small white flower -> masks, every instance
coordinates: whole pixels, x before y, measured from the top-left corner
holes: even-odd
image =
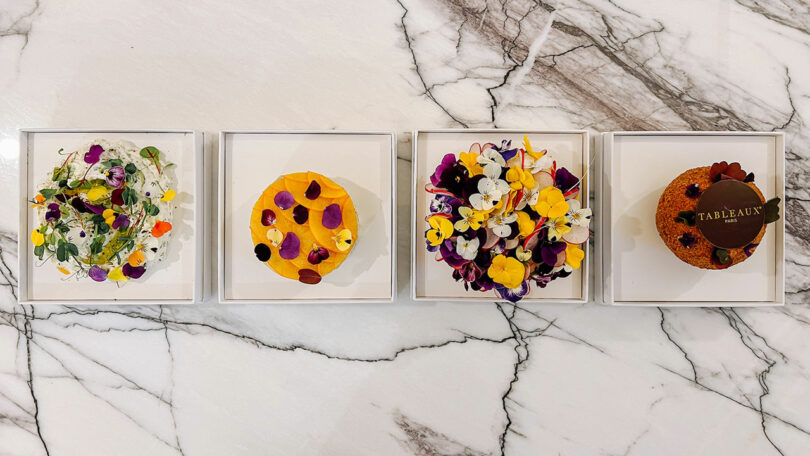
[[[505,238],[511,235],[512,230],[509,224],[517,220],[517,214],[513,212],[506,216],[500,215],[494,215],[488,219],[487,225],[493,232],[493,233],[502,238]]]
[[[527,206],[533,206],[537,204],[540,189],[537,185],[533,188],[529,189],[524,189],[523,195],[521,199],[516,206],[516,210],[521,210]]]
[[[481,153],[477,158],[477,162],[485,167],[489,164],[495,164],[502,168],[506,163],[502,155],[497,151],[491,148],[488,148]]]
[[[469,240],[465,239],[461,236],[458,236],[456,243],[456,251],[463,259],[468,260],[473,260],[477,255],[478,250],[480,243],[479,238],[474,238]]]
[[[525,168],[531,168],[532,175],[542,171],[551,168],[553,165],[553,159],[550,154],[546,153],[546,154],[536,159],[531,158],[527,153],[526,158],[526,163]]]
[[[477,186],[479,193],[473,194],[470,196],[469,200],[474,209],[485,212],[489,211],[500,201],[504,194],[504,193],[500,188],[498,182],[492,179],[485,177],[479,181]]]
[[[581,205],[580,200],[572,199],[568,200],[569,208],[568,217],[571,221],[573,225],[588,227],[589,225],[592,214],[592,212],[590,208],[581,209]]]

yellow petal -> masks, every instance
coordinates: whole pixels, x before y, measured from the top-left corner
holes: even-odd
[[[267,231],[266,236],[273,246],[276,247],[283,241],[283,233],[279,229],[275,228],[271,228]]]
[[[120,267],[109,272],[107,278],[113,281],[124,282],[128,281],[128,279],[123,273]]]
[[[111,209],[105,209],[102,214],[102,216],[106,219],[114,216],[115,212]]]
[[[145,256],[142,251],[138,250],[132,252],[128,258],[128,263],[133,267],[137,267],[142,265],[145,261]]]
[[[443,240],[443,239],[438,231],[439,230],[431,229],[433,230],[428,230],[427,234],[426,232],[426,237],[431,246],[436,246],[440,244]]]
[[[572,268],[577,269],[581,267],[581,262],[585,257],[584,251],[574,244],[568,244],[566,247],[566,263],[570,265]]]
[[[71,272],[62,267],[57,266],[57,270],[65,275],[69,275],[70,273]]]
[[[45,240],[44,235],[40,233],[38,229],[36,229],[31,232],[31,236],[30,236],[32,244],[35,246],[39,246],[43,244]]]
[[[548,217],[549,209],[550,211],[551,207],[548,202],[544,201],[539,201],[533,208],[537,213],[543,217]]]
[[[90,189],[87,193],[87,197],[89,201],[94,201],[102,197],[107,193],[107,189],[103,186],[97,186]]]
[[[548,211],[548,217],[555,219],[565,215],[568,212],[569,206],[567,202],[563,200],[562,202],[558,202],[554,204]]]
[[[114,223],[116,217],[113,214],[113,216],[105,218],[105,223],[110,226]]]
[[[171,201],[175,198],[176,194],[176,192],[172,189],[170,189],[165,192],[163,196],[160,200],[166,202]]]
[[[440,231],[444,238],[449,238],[453,233],[454,228],[452,223],[449,219],[444,217],[440,217],[439,227]]]
[[[333,238],[339,251],[343,252],[349,250],[352,244],[352,232],[348,229],[343,229]]]
[[[521,211],[517,211],[517,221],[519,229],[519,235],[524,237],[527,236],[533,232],[535,227],[535,223],[531,218],[528,213]]]

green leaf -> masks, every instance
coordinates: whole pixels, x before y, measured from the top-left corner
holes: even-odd
[[[52,181],[58,181],[66,177],[68,172],[66,168],[55,167],[52,174]]]
[[[109,225],[106,224],[106,222],[102,222],[96,226],[96,229],[99,234],[106,234],[110,229]]]
[[[65,244],[60,240],[61,244],[57,247],[56,256],[58,261],[66,261],[68,257],[67,254],[67,250]]]
[[[138,199],[135,191],[127,186],[122,193],[122,199],[125,205],[131,206],[137,203]]]
[[[35,247],[34,250],[34,255],[40,259],[41,260],[44,254],[45,250],[45,246],[46,245],[42,244],[40,245]]]
[[[104,238],[105,237],[101,236],[95,238],[89,247],[90,253],[92,254],[96,254],[100,253],[103,249],[104,243]]]
[[[144,201],[143,206],[144,204],[144,209],[146,214],[150,216],[157,216],[160,211],[158,207],[148,202]]]
[[[76,189],[80,184],[83,184],[80,180],[76,179],[69,183],[68,187],[72,189]]]
[[[57,189],[41,189],[38,193],[42,194],[45,199],[48,199],[54,196],[58,191]]]
[[[63,239],[58,239],[57,244],[57,245],[61,247],[61,246],[65,245],[66,241]]]
[[[675,219],[675,222],[687,224],[685,225],[689,226],[695,226],[695,217],[696,215],[694,211],[681,211]]]
[[[160,152],[156,147],[152,146],[148,146],[142,149],[141,149],[139,153],[142,157],[154,160],[158,158],[160,154]]]
[[[117,159],[106,160],[101,163],[104,167],[109,168],[116,166],[120,166],[122,165],[122,161],[123,160],[115,158]]]
[[[90,221],[97,225],[105,222],[104,218],[102,214],[94,214],[90,219]]]
[[[88,189],[92,188],[92,185],[90,181],[85,180],[78,188],[81,189],[90,190]]]
[[[779,202],[781,201],[779,197],[776,197],[769,200],[765,203],[764,207],[765,225],[776,221],[780,219],[779,210]]]
[[[76,257],[79,253],[78,247],[74,244],[72,243],[68,243],[64,245],[66,248],[68,253]]]
[[[717,259],[721,265],[725,265],[729,263],[731,260],[728,250],[716,248],[714,251],[714,254]]]
[[[59,185],[60,189],[61,188],[67,187],[68,183],[69,182],[65,179],[62,180],[60,180],[58,185]]]
[[[70,229],[66,224],[65,226],[64,224],[60,226],[59,229],[62,233],[66,233],[70,231]]]
[[[126,173],[129,174],[133,174],[137,171],[137,167],[133,164],[132,163],[128,163],[124,168]]]

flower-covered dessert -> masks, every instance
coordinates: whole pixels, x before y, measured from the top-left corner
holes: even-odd
[[[68,277],[87,278],[97,282],[112,281],[121,283],[142,278],[145,272],[164,257],[169,239],[176,192],[166,170],[171,164],[165,162],[160,150],[151,146],[140,148],[127,141],[110,142],[100,139],[72,152],[59,151],[60,158],[38,189],[32,201],[35,212],[34,222],[36,227],[30,234],[34,256],[43,262],[48,261],[56,264],[57,270]]]
[[[660,237],[671,251],[684,262],[703,269],[725,269],[746,260],[752,255],[764,236],[767,224],[779,219],[779,197],[766,201],[762,193],[754,183],[754,174],[745,172],[739,163],[728,163],[724,161],[709,166],[687,170],[672,181],[660,197],[656,213],[656,224]]]
[[[457,281],[462,281],[464,288],[484,292],[493,290],[502,298],[515,303],[529,293],[531,282],[542,288],[553,280],[567,276],[580,267],[585,255],[580,245],[588,240],[591,210],[580,203],[581,191],[580,179],[563,167],[559,167],[547,150],[535,151],[526,136],[522,147],[512,147],[511,142],[505,140],[499,145],[474,143],[466,153],[444,155],[425,190],[433,195],[430,202],[425,235],[428,251],[436,253],[436,260],[446,262],[452,269],[452,277]]]
[[[339,185],[320,174],[309,171],[283,175],[265,189],[254,205],[250,220],[250,229],[256,257],[282,276],[308,284],[318,284],[322,277],[336,269],[346,258],[353,248],[357,238],[357,217],[353,203],[347,192]]]

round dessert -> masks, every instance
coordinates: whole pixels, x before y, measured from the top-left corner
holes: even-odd
[[[254,205],[250,220],[250,229],[256,257],[282,276],[308,284],[318,284],[322,277],[336,269],[346,258],[353,248],[357,238],[357,218],[352,199],[341,186],[320,174],[309,171],[283,175],[265,189]]]
[[[58,271],[67,276],[79,278],[88,277],[97,282],[112,281],[120,283],[133,279],[140,279],[149,268],[165,256],[170,235],[175,193],[171,180],[165,168],[171,165],[162,161],[161,151],[151,146],[140,148],[127,141],[110,142],[100,139],[70,153],[59,150],[59,160],[44,179],[32,201],[32,207],[36,208],[34,219],[35,228],[30,235],[35,257],[56,264]]]
[[[679,259],[698,268],[714,270],[727,268],[744,261],[752,255],[764,236],[767,224],[778,219],[778,197],[766,202],[762,193],[754,183],[754,173],[746,173],[738,163],[719,162],[714,165],[687,170],[672,181],[665,189],[659,200],[656,215],[656,226],[661,238],[667,246]]]

